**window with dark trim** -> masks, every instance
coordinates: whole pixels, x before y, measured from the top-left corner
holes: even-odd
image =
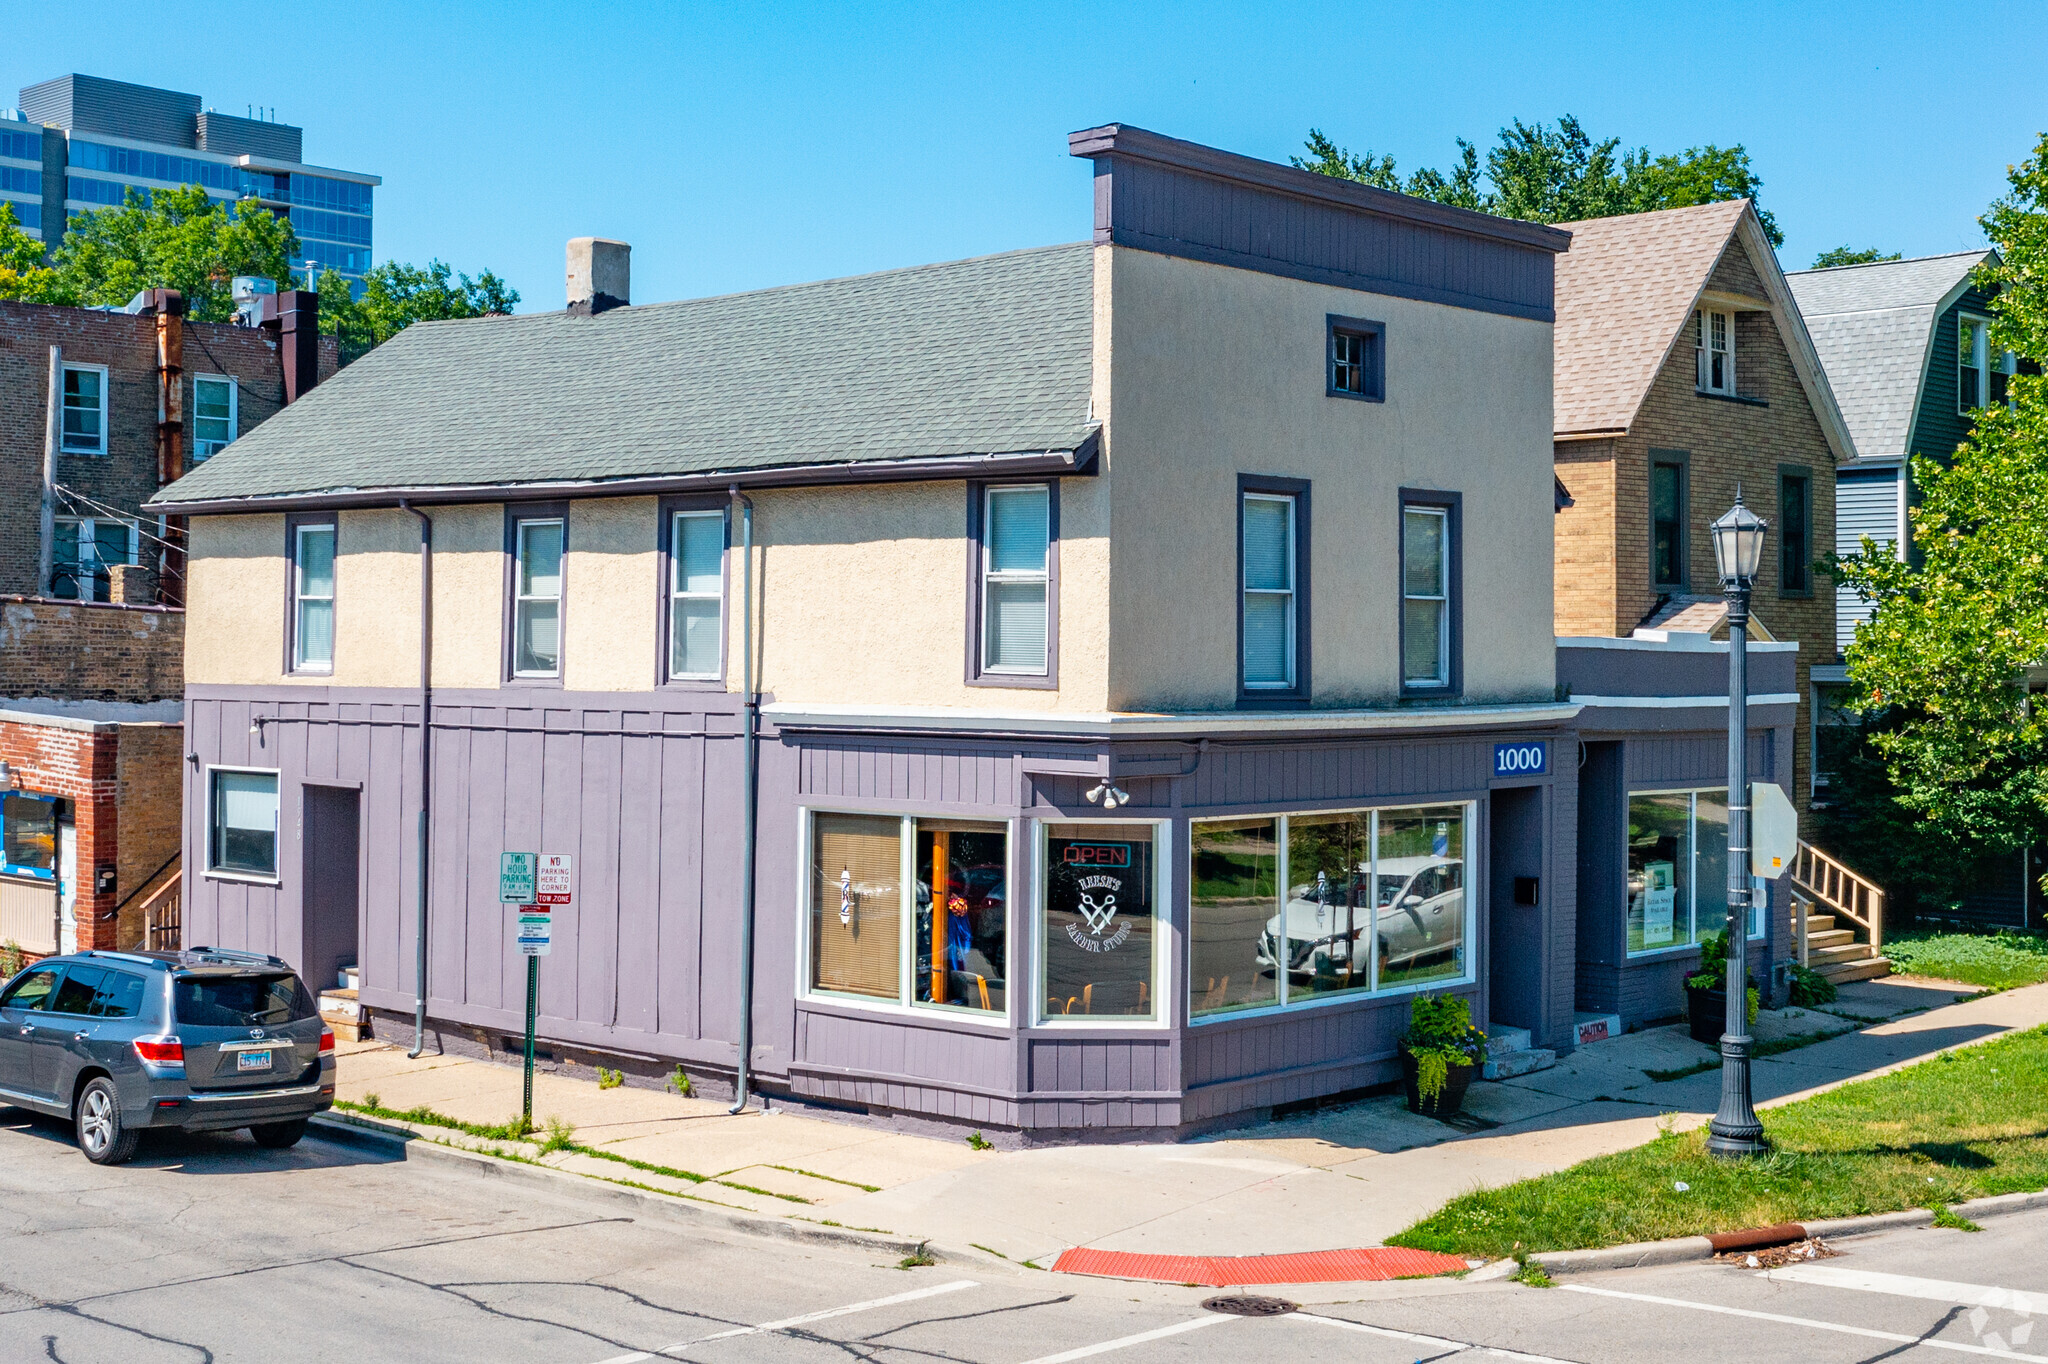
[[[288,518],[288,553],[287,672],[330,674],[334,665],[336,592],[335,587],[337,524],[332,518]]]
[[[1059,484],[1055,482],[969,483],[969,564],[966,681],[971,685],[1044,689],[1057,687]]]
[[[569,518],[566,504],[508,507],[506,527],[506,666],[508,682],[515,685],[560,686],[562,671],[562,650],[565,609],[565,573]]]
[[[1375,321],[1329,315],[1327,319],[1326,375],[1327,395],[1373,401],[1384,401],[1384,323]]]
[[[664,681],[674,683],[723,683],[725,664],[725,608],[728,538],[728,509],[723,499],[676,499],[663,501],[661,541],[662,560],[661,653]]]
[[[1778,509],[1779,517],[1780,579],[1780,596],[1810,596],[1812,592],[1812,543],[1811,472],[1806,466],[1780,466]]]
[[[1238,609],[1239,703],[1299,702],[1309,695],[1308,658],[1308,485],[1305,481],[1239,476],[1239,605]]]
[[[1683,588],[1688,581],[1686,522],[1689,497],[1688,460],[1684,451],[1651,450],[1650,455],[1650,560],[1652,585],[1661,588]]]
[[[1401,495],[1400,555],[1401,559],[1401,606],[1400,643],[1402,692],[1411,695],[1455,695],[1461,688],[1461,600],[1460,494],[1452,492],[1403,489]]]

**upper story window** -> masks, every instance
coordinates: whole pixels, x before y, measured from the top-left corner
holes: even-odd
[[[102,366],[67,366],[63,370],[62,424],[61,449],[68,453],[103,454],[107,451],[107,370]]]
[[[2008,379],[2017,369],[2016,358],[2012,352],[1999,353],[1990,351],[1989,320],[1964,314],[1959,320],[1958,347],[1959,411],[1966,413],[1977,407],[2008,402]]]
[[[110,568],[138,563],[138,527],[121,520],[61,517],[54,520],[51,595],[63,599],[106,602],[111,598]]]
[[[1000,485],[986,487],[981,552],[980,672],[987,674],[1041,677],[1047,675],[1050,656],[1050,609],[1052,524],[1050,491],[1047,485]]]
[[[1248,693],[1279,693],[1297,689],[1298,580],[1298,494],[1247,490],[1241,494],[1241,689]]]
[[[1681,451],[1652,451],[1650,469],[1650,504],[1651,576],[1653,586],[1660,588],[1682,588],[1687,580],[1686,510],[1688,499],[1688,463]]]
[[[1402,601],[1401,642],[1403,690],[1424,692],[1451,690],[1455,683],[1456,655],[1456,501],[1453,495],[1405,493],[1402,510]]]
[[[1803,596],[1812,593],[1812,539],[1811,472],[1802,466],[1781,467],[1779,478],[1780,595]]]
[[[515,678],[547,679],[560,678],[563,576],[567,518],[563,516],[515,519],[513,535],[512,674]]]
[[[1328,395],[1378,401],[1385,397],[1383,358],[1385,328],[1383,323],[1361,319],[1332,316],[1327,319],[1327,390]]]
[[[196,461],[204,460],[235,439],[237,434],[238,385],[234,379],[220,376],[196,376],[194,382],[192,458]]]
[[[331,522],[294,525],[292,533],[291,671],[325,673],[332,672],[334,654],[335,568],[336,526]]]
[[[1734,314],[1704,308],[1696,313],[1697,386],[1702,392],[1730,396],[1735,395],[1735,339]]]
[[[722,677],[725,522],[724,510],[678,510],[671,516],[669,550],[670,576],[668,676],[672,679],[712,680]]]

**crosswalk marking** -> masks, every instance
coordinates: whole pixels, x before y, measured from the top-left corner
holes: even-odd
[[[1062,1364],[1126,1348],[1239,1318],[1223,1314],[1207,1314],[1183,1322],[1030,1360],[1026,1364]]]
[[[2027,1361],[2031,1364],[2048,1364],[2048,1357],[1986,1346],[1904,1334],[1781,1314],[1576,1284],[1563,1284],[1559,1290],[1773,1322],[1921,1347],[2002,1359]]]
[[[1499,1348],[1374,1326],[1346,1319],[1299,1311],[1288,1318],[1313,1322],[1381,1337],[1421,1344],[1449,1351],[1471,1352],[1528,1364],[1573,1364],[1553,1357],[1516,1352]]]
[[[1965,1305],[2007,1309],[2024,1314],[2048,1313],[2048,1294],[1942,1280],[1809,1264],[1797,1264],[1762,1272],[1761,1277],[1774,1281],[1799,1283]]]
[[[960,1290],[979,1286],[975,1281],[959,1280],[903,1293],[746,1327],[740,1327],[668,1345],[653,1351],[629,1353],[604,1360],[599,1364],[641,1364],[696,1344],[755,1334],[781,1331],[820,1321],[928,1298]]]

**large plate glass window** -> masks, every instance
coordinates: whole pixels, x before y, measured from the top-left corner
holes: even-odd
[[[68,453],[106,454],[106,401],[107,373],[103,367],[66,366],[63,370],[62,420],[61,448]]]
[[[1242,498],[1241,562],[1242,566],[1242,686],[1247,690],[1287,690],[1295,685],[1296,646],[1295,574],[1296,498],[1284,495],[1245,493]]]
[[[1190,941],[1193,1011],[1215,1013],[1273,1005],[1279,1001],[1278,973],[1271,957],[1271,926],[1279,866],[1278,819],[1270,818],[1197,821],[1191,825]]]
[[[917,903],[913,925],[914,1001],[991,1012],[1006,1012],[1008,833],[1006,824],[940,819],[915,819],[913,863]]]
[[[331,672],[334,656],[335,566],[336,527],[332,523],[295,526],[293,538],[293,667],[295,671]]]
[[[1728,808],[1725,789],[1632,793],[1629,802],[1627,951],[1632,955],[1689,946],[1726,926],[1726,897]]]
[[[279,799],[277,773],[214,768],[210,775],[209,808],[209,871],[268,878],[277,875],[277,846]]]
[[[986,491],[982,618],[982,672],[999,674],[1045,675],[1048,664],[1050,493],[1045,485],[989,487]]]
[[[1148,824],[1045,824],[1041,967],[1046,1016],[1148,1019],[1158,1016],[1156,827]]]
[[[717,679],[722,673],[722,646],[723,566],[725,543],[725,523],[723,511],[692,511],[674,513],[671,526],[671,583],[669,676],[680,679]]]
[[[1403,683],[1408,688],[1448,687],[1450,680],[1450,568],[1451,546],[1450,514],[1447,508],[1410,506],[1403,508],[1403,620],[1402,625]]]
[[[235,379],[216,376],[197,376],[194,380],[193,460],[202,461],[235,440],[237,432],[237,385]]]
[[[1726,396],[1735,394],[1734,346],[1735,330],[1733,313],[1704,309],[1696,313],[1697,388],[1705,392]]]
[[[814,990],[893,1000],[900,998],[903,927],[902,819],[893,817],[818,812],[812,816],[811,959],[809,985]]]
[[[560,636],[564,546],[566,523],[565,519],[523,520],[516,525],[514,574],[515,578],[513,672],[516,677],[544,678],[560,676]]]

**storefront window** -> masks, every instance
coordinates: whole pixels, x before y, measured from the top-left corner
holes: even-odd
[[[1191,827],[1191,958],[1192,1012],[1198,1015],[1269,1006],[1279,1002],[1278,972],[1271,953],[1278,869],[1278,820],[1264,819],[1197,821]]]
[[[1370,812],[1292,815],[1287,819],[1288,889],[1285,911],[1289,1001],[1371,989],[1373,960],[1372,817]],[[1268,941],[1277,942],[1278,931],[1270,931]]]
[[[1155,1017],[1157,1013],[1155,827],[1147,824],[1054,824],[1046,826],[1042,968],[1047,1016]]]
[[[1,871],[51,880],[55,875],[57,852],[58,803],[54,798],[9,793],[0,804],[0,840],[4,840],[4,852],[0,852]]]
[[[900,996],[903,907],[901,818],[822,813],[813,815],[810,986],[816,990],[895,1000]]]
[[[915,819],[917,909],[913,932],[916,955],[916,1002],[995,1012],[1006,1011],[1006,906],[1008,841],[1006,825],[949,820]]]
[[[1377,827],[1376,901],[1380,989],[1462,978],[1467,970],[1467,926],[1465,881],[1466,805],[1379,811]]]
[[[1629,808],[1627,951],[1632,955],[1688,946],[1726,926],[1727,837],[1728,813],[1725,790],[1713,790],[1631,794]]]

